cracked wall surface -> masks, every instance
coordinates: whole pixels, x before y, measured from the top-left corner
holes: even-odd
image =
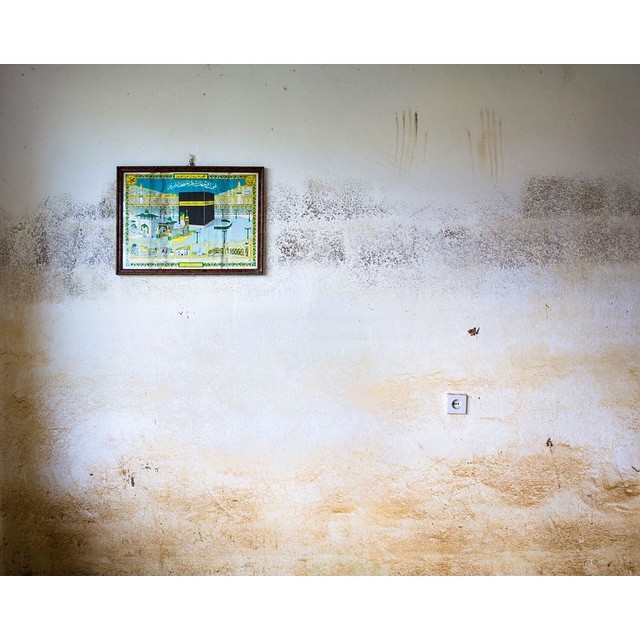
[[[0,573],[14,575],[224,574],[229,575],[636,575],[640,573],[640,287],[640,70],[633,66],[473,66],[35,66],[0,67],[0,411],[1,534]],[[266,166],[265,275],[258,277],[115,276],[115,167],[119,165],[186,165],[191,153],[199,164]],[[452,417],[444,412],[446,392],[469,394],[468,415]]]

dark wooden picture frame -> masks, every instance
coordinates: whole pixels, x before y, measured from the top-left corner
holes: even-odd
[[[118,166],[117,171],[117,229],[116,274],[123,275],[254,275],[263,273],[264,199],[264,167]]]

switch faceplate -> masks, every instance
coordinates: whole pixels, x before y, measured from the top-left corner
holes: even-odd
[[[467,394],[447,394],[447,414],[467,414]]]

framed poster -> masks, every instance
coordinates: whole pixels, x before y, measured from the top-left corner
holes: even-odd
[[[264,167],[117,167],[117,274],[146,275],[200,274],[207,275],[263,274],[264,182]]]

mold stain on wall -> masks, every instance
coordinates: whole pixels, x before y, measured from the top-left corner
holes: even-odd
[[[637,327],[624,305],[610,311],[609,321],[628,332],[624,339],[612,335],[594,350],[578,340],[561,348],[545,345],[544,334],[524,337],[491,357],[478,376],[425,367],[411,350],[416,343],[423,353],[429,337],[414,327],[419,342],[387,341],[390,350],[403,350],[404,371],[337,382],[338,369],[325,368],[324,379],[300,369],[307,393],[318,395],[360,428],[347,446],[321,439],[313,454],[293,451],[282,459],[252,453],[228,437],[202,450],[187,443],[195,437],[188,400],[179,409],[187,423],[158,411],[160,424],[119,445],[124,432],[101,426],[105,452],[84,458],[69,445],[117,407],[152,391],[153,385],[130,382],[99,393],[103,371],[92,378],[82,373],[82,363],[60,353],[55,331],[57,308],[90,300],[104,303],[102,291],[128,295],[112,278],[112,193],[94,207],[80,206],[71,199],[51,197],[41,208],[16,223],[3,222],[2,278],[6,303],[3,309],[2,462],[2,572],[9,574],[637,574],[640,570],[638,518],[640,478],[629,463],[623,468],[613,462],[617,438],[638,453],[637,411],[632,403],[638,386],[637,347],[631,346]],[[387,281],[402,289],[398,296],[429,298],[435,280],[450,268],[457,280],[480,267],[503,287],[483,290],[503,301],[537,268],[557,267],[553,308],[556,314],[569,285],[561,279],[577,269],[587,274],[622,266],[633,280],[639,250],[635,184],[578,178],[542,177],[527,181],[520,203],[456,224],[441,212],[390,203],[358,184],[311,181],[300,191],[283,189],[270,197],[271,268],[275,291],[297,282],[296,269],[319,270],[333,282],[324,303],[355,294],[370,304],[377,294],[389,305]],[[433,448],[441,415],[428,398],[453,387],[497,394],[504,384],[520,391],[524,416],[513,411],[492,422],[499,445],[480,439],[457,454],[439,455]],[[587,403],[604,422],[587,426],[551,422],[533,449],[524,446],[539,399],[565,393],[564,382],[573,380],[593,396]],[[330,351],[342,343],[353,354],[371,349],[371,342],[347,342],[348,331],[325,345]],[[136,350],[150,357],[158,347],[138,332]],[[236,409],[250,426],[259,411],[240,401]],[[302,335],[293,346],[308,357],[318,348]],[[438,289],[434,304],[451,305],[448,292]],[[159,301],[142,280],[139,289],[155,305]],[[412,448],[408,461],[396,450],[401,441]],[[492,330],[484,321],[477,348]],[[461,442],[474,436],[458,424]],[[220,427],[213,421],[203,426],[213,434]],[[183,369],[188,384],[198,375]],[[578,310],[564,310],[568,323]],[[143,415],[132,412],[130,428]]]
[[[12,575],[365,575],[556,574],[633,575],[640,574],[640,487],[639,370],[640,186],[636,176],[579,173],[589,164],[575,159],[576,170],[544,170],[546,161],[570,162],[551,145],[540,162],[518,147],[519,124],[531,115],[543,136],[557,130],[557,114],[529,108],[520,115],[497,95],[483,94],[419,70],[404,77],[412,91],[391,96],[361,131],[380,130],[362,171],[362,146],[339,147],[331,171],[319,172],[312,152],[293,141],[286,151],[313,177],[295,178],[280,155],[268,183],[265,278],[118,278],[115,274],[115,185],[90,204],[53,191],[34,208],[4,200],[0,218],[0,573]],[[311,109],[303,99],[306,73],[330,93],[332,113],[348,114],[353,83],[322,82],[327,69],[299,69],[283,80],[279,70],[233,70],[234,92],[277,86],[254,119],[232,108],[238,127],[283,143],[290,113],[310,143],[330,124],[322,100]],[[426,150],[454,129],[451,160],[467,157],[478,182],[436,197]],[[207,96],[206,118],[229,115],[214,96],[231,73],[205,73],[190,85],[186,68],[175,86]],[[558,69],[553,83],[572,107],[571,91],[589,91],[589,73],[598,85],[601,71]],[[591,115],[613,103],[608,99],[575,106],[579,122],[562,141],[589,147]],[[469,103],[466,122],[445,118],[428,91],[445,86]],[[158,89],[131,70],[131,79],[109,70],[109,82],[143,102]],[[51,81],[51,122],[65,110],[67,138],[78,113]],[[42,164],[65,136],[55,137],[33,109],[27,113],[42,140]],[[442,403],[445,392],[469,393],[469,414],[447,417]],[[522,160],[527,175],[519,184],[505,165],[504,151]],[[620,113],[622,129],[632,138],[636,131],[631,103]],[[618,162],[593,144],[596,166]],[[606,144],[630,148],[616,129]],[[362,69],[378,94],[377,71]],[[130,105],[117,115],[133,127]],[[89,113],[93,93],[83,89],[83,105]],[[25,177],[9,166],[17,184]],[[615,116],[602,125],[615,130]],[[28,122],[15,111],[17,125]]]
[[[638,196],[636,188],[624,181],[557,178],[531,178],[525,186],[522,201],[512,209],[479,211],[473,224],[444,224],[435,232],[430,221],[421,209],[404,209],[396,203],[377,202],[363,185],[350,185],[348,189],[338,191],[335,185],[312,181],[304,194],[287,193],[285,206],[276,193],[271,200],[276,231],[276,245],[279,262],[344,262],[349,271],[363,271],[374,265],[421,265],[415,276],[420,278],[424,270],[441,262],[469,269],[479,265],[515,268],[531,265],[546,266],[579,262],[598,263],[627,263],[637,261],[640,254],[640,229],[636,221]],[[453,219],[446,212],[440,212],[441,218]],[[314,225],[306,224],[309,217],[315,221]],[[285,228],[278,234],[280,223]]]

